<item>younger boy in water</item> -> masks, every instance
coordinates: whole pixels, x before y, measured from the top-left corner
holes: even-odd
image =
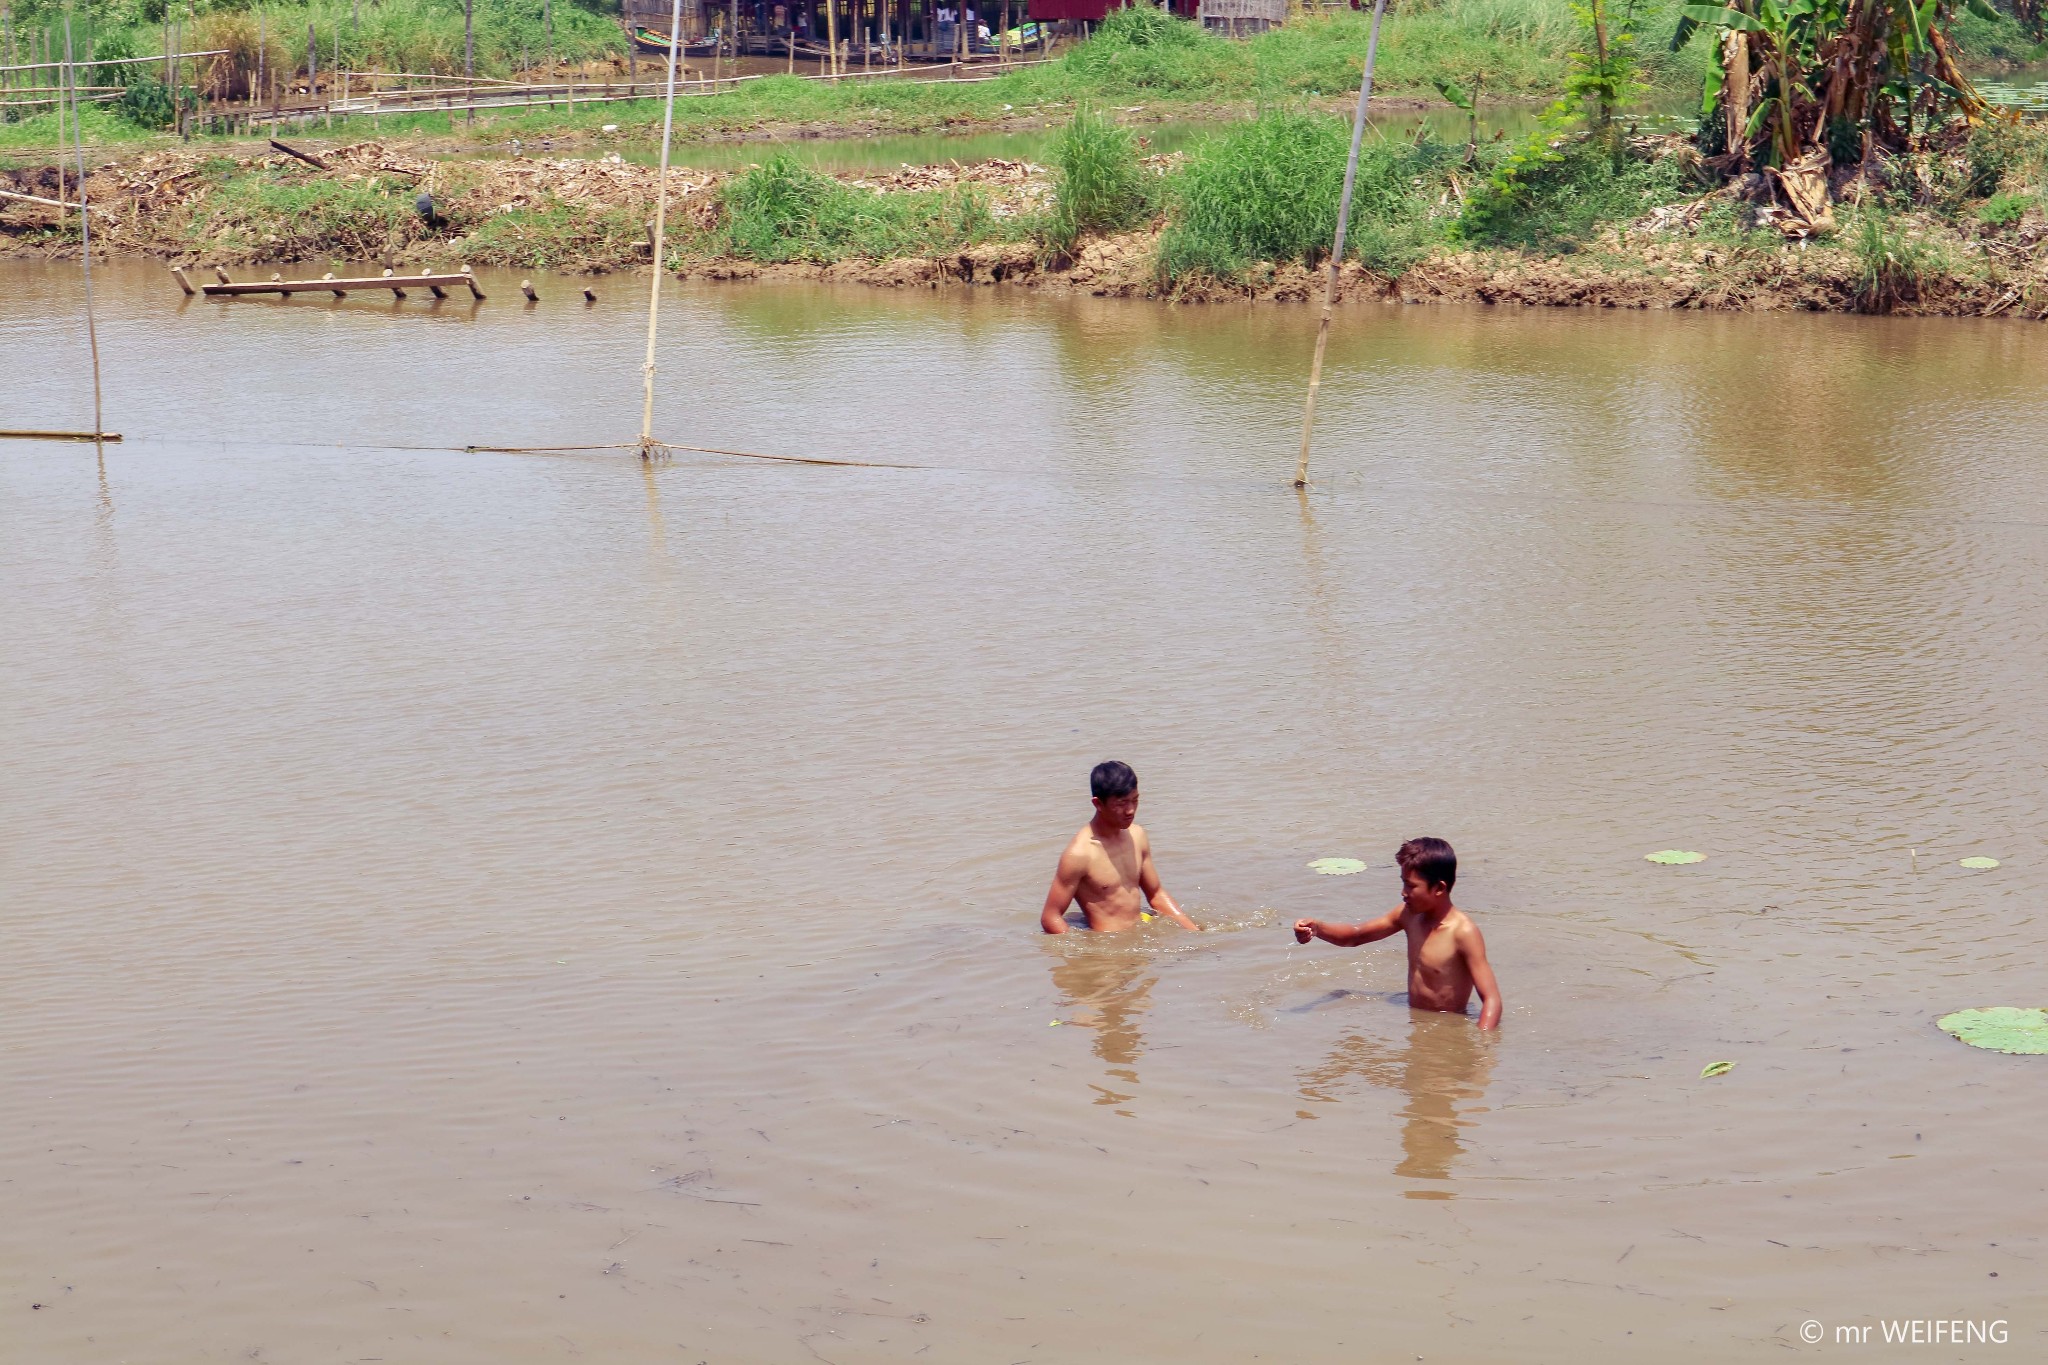
[[[1293,930],[1299,944],[1316,937],[1339,946],[1358,946],[1405,931],[1407,939],[1409,1005],[1416,1008],[1464,1014],[1475,988],[1482,999],[1479,1029],[1497,1028],[1503,1011],[1502,999],[1477,925],[1451,903],[1451,890],[1456,878],[1456,854],[1446,840],[1425,837],[1407,840],[1396,853],[1403,880],[1403,905],[1376,919],[1352,926],[1307,919],[1297,920]]]
[[[1048,935],[1068,932],[1067,907],[1077,899],[1092,930],[1108,932],[1127,930],[1139,923],[1148,905],[1190,931],[1198,929],[1161,886],[1145,830],[1134,823],[1139,801],[1136,774],[1127,764],[1111,760],[1094,767],[1090,780],[1095,816],[1079,830],[1061,856],[1041,914],[1041,927]]]

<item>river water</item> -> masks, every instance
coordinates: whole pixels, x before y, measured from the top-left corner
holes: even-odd
[[[1951,1008],[2042,1003],[2047,532],[2045,334],[2025,323],[1356,307],[1338,316],[1306,497],[1289,488],[1313,311],[761,286],[674,286],[664,308],[657,429],[677,442],[885,467],[457,449],[603,443],[637,433],[643,318],[632,280],[541,281],[532,309],[498,276],[485,303],[181,302],[159,266],[98,274],[111,446],[0,445],[0,1096],[0,1356],[19,1361],[1212,1362],[1769,1360],[1882,1318],[2005,1320],[2006,1346],[1908,1348],[1913,1360],[2030,1358],[2044,1337],[2040,1061],[1970,1051],[1932,1027]],[[1394,904],[1393,848],[1423,832],[1460,847],[1458,899],[1484,927],[1509,1007],[1498,1035],[1403,1007],[1398,948],[1294,947],[1291,918],[1366,916]],[[1059,847],[1087,816],[1086,771],[1108,755],[1135,765],[1166,886],[1213,932],[1043,939],[1034,920]],[[0,270],[4,426],[90,425],[75,267]],[[1372,864],[1349,879],[1307,871],[1329,854]],[[1673,846],[1709,855],[1677,869],[1642,860]]]

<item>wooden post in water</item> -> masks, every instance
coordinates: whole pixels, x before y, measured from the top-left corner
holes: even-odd
[[[665,111],[653,243],[653,268],[644,374],[643,425],[639,446],[642,460],[651,460],[657,445],[651,435],[655,372],[655,352],[659,301],[664,264],[666,190],[668,177],[677,68],[679,61],[681,0],[672,0],[672,16],[669,37]]]
[[[1294,485],[1298,489],[1306,486],[1316,403],[1343,253],[1356,172],[1371,92],[1379,37],[1386,0],[1375,0],[1361,85],[1346,171],[1344,178],[1323,306],[1315,345],[1305,407],[1300,450]]]

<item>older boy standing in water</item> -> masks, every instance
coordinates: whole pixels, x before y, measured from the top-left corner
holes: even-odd
[[[1147,904],[1188,930],[1199,929],[1162,888],[1144,829],[1134,823],[1139,801],[1136,774],[1127,764],[1110,760],[1095,766],[1089,782],[1096,815],[1078,832],[1061,856],[1041,916],[1041,928],[1049,935],[1068,931],[1067,907],[1078,899],[1091,929],[1106,932],[1126,930],[1139,923]]]
[[[1450,901],[1456,874],[1456,853],[1445,840],[1424,837],[1406,841],[1396,854],[1403,881],[1403,905],[1376,919],[1358,925],[1343,925],[1308,919],[1297,920],[1293,929],[1300,944],[1316,937],[1339,946],[1359,946],[1405,931],[1407,939],[1409,1003],[1410,1007],[1463,1014],[1475,988],[1481,997],[1480,1029],[1497,1028],[1504,1007],[1479,928]]]

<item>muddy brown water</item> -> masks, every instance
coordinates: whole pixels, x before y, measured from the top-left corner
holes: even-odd
[[[446,449],[627,439],[637,430],[642,314],[624,277],[589,311],[560,280],[528,311],[499,278],[490,303],[179,302],[157,266],[100,273],[111,447],[0,446],[0,1096],[0,1356],[19,1361],[1766,1361],[1888,1318],[2005,1322],[2006,1344],[1893,1348],[1915,1360],[2030,1358],[2042,1345],[2042,1066],[1954,1044],[1931,1021],[1958,1006],[2043,1003],[2044,838],[2045,335],[2030,324],[1360,307],[1339,317],[1308,497],[1288,489],[1313,312],[811,288],[675,286],[665,308],[658,429],[687,443],[913,466],[852,468]],[[1499,1035],[1405,1010],[1397,950],[1292,946],[1293,916],[1365,916],[1393,903],[1392,849],[1426,831],[1459,845],[1458,899],[1485,928],[1509,1006]],[[1094,761],[1133,762],[1166,884],[1213,933],[1042,939],[1034,915]],[[8,426],[90,422],[73,268],[0,267],[0,361]],[[1356,878],[1308,872],[1326,854],[1367,859]],[[1709,855],[1688,869],[1642,861],[1671,846]]]

